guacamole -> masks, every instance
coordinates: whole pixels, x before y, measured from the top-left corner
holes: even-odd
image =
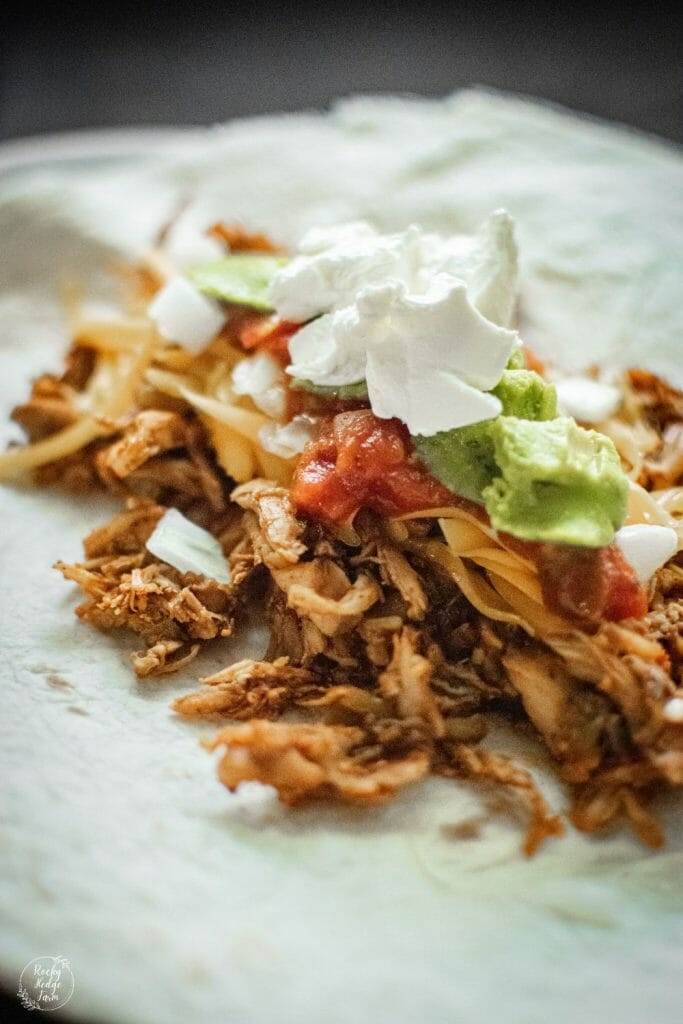
[[[498,474],[491,427],[497,420],[493,419],[429,436],[421,436],[414,438],[417,452],[435,476],[450,489],[468,499],[481,502],[484,490]],[[493,392],[501,401],[503,414],[529,420],[549,420],[558,414],[555,389],[534,372],[521,369],[507,369]]]
[[[609,545],[625,517],[628,492],[628,483],[612,440],[594,431],[581,428],[571,418],[561,417],[545,422],[529,421],[502,415],[492,424],[491,435],[499,474],[483,492],[484,503],[494,527],[525,539],[594,547]]]
[[[191,280],[199,290],[208,296],[227,303],[247,306],[265,312],[272,310],[269,295],[270,284],[276,272],[288,262],[288,258],[269,254],[239,253],[229,254],[222,258],[193,268],[189,274]]]
[[[525,539],[595,547],[609,544],[625,517],[628,483],[612,440],[598,433],[580,428],[573,419],[558,417],[555,389],[534,372],[509,368],[494,391],[504,408],[499,418],[415,440],[416,450],[433,474],[453,492],[484,505],[495,528]]]

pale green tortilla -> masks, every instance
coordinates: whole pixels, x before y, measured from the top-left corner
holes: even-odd
[[[669,845],[654,856],[623,833],[599,842],[572,831],[528,862],[520,856],[520,826],[489,812],[479,838],[457,842],[439,829],[486,810],[485,793],[436,779],[373,812],[315,807],[287,814],[259,787],[232,797],[216,780],[211,759],[196,742],[211,726],[194,727],[173,717],[167,703],[201,674],[263,647],[262,635],[214,649],[185,676],[137,682],[127,661],[135,640],[95,632],[74,619],[74,594],[50,567],[56,558],[78,558],[82,534],[105,518],[113,505],[102,497],[79,503],[50,492],[2,487],[0,634],[3,693],[0,738],[0,966],[5,986],[15,991],[22,966],[43,953],[69,957],[76,987],[66,1010],[87,1019],[136,1024],[273,1024],[455,1024],[539,1024],[612,1019],[622,1024],[665,1024],[681,1016],[680,945],[683,938],[683,808],[673,796],[663,809]],[[25,392],[31,374],[59,364],[66,336],[56,299],[57,280],[74,275],[104,296],[106,262],[137,250],[190,193],[202,197],[191,216],[222,216],[293,242],[307,226],[365,216],[390,229],[413,221],[444,230],[470,230],[490,209],[503,204],[516,216],[522,256],[522,331],[538,351],[575,366],[598,360],[648,365],[683,385],[680,239],[683,235],[683,159],[673,147],[511,97],[468,91],[441,102],[384,98],[347,101],[330,114],[252,120],[185,139],[180,156],[155,159],[153,145],[129,162],[78,164],[0,178],[0,346],[2,361],[0,420]],[[520,751],[558,809],[567,801],[536,743],[504,733],[489,740],[496,749]]]

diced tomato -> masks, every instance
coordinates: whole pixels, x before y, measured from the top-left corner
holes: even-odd
[[[292,493],[295,505],[299,511],[326,522],[342,523],[359,508],[356,496],[348,491],[340,477],[335,472],[334,460],[326,460],[322,454],[304,453],[295,472]]]
[[[609,547],[602,549],[602,567],[606,582],[607,598],[603,613],[603,618],[610,621],[617,621],[628,618],[642,618],[648,610],[647,592],[639,582],[632,567],[627,561],[619,548],[615,544]]]
[[[406,427],[398,421],[379,419],[368,409],[339,413],[325,424],[318,439],[303,452],[295,471],[292,487],[293,500],[299,511],[330,522],[339,523],[364,506],[386,516],[395,516],[403,513],[450,503],[457,499],[411,456],[411,441]]]
[[[333,422],[333,435],[337,454],[336,471],[349,486],[357,488],[370,485],[382,474],[406,462],[410,444],[408,431],[399,421],[378,419],[370,410],[342,412],[335,416]]]
[[[289,364],[290,360],[288,344],[291,337],[301,326],[275,317],[254,316],[245,319],[239,330],[239,341],[242,347],[248,351],[256,350],[268,352],[285,366]]]
[[[545,603],[547,607],[575,621],[586,623],[643,617],[647,610],[647,594],[638,581],[632,568],[616,545],[600,548],[582,548],[570,546],[543,544],[532,544],[527,554],[537,565]]]
[[[337,451],[333,430],[333,421],[329,420],[323,427],[317,440],[306,447],[297,464],[292,485],[292,497],[295,505],[300,511],[322,520],[334,523],[342,522],[359,508],[356,497],[348,491],[341,478],[336,472]]]

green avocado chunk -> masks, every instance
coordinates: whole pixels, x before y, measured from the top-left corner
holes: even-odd
[[[491,429],[496,420],[492,419],[430,436],[419,436],[414,439],[417,452],[434,475],[451,490],[471,500],[481,502],[483,491],[498,474]],[[503,415],[532,420],[548,420],[557,415],[557,400],[554,386],[548,384],[535,372],[522,369],[508,369],[492,393],[501,400]]]
[[[493,420],[487,420],[473,425],[437,433],[431,436],[418,435],[414,439],[417,452],[432,473],[436,477],[451,490],[464,497],[481,503],[483,491],[495,477],[497,469],[490,429]]]
[[[262,311],[270,311],[272,307],[268,297],[270,284],[277,271],[288,262],[288,258],[272,255],[241,253],[227,255],[218,260],[194,267],[189,273],[190,279],[202,293],[227,303],[247,306]]]
[[[528,540],[596,547],[608,545],[625,517],[629,485],[612,441],[604,435],[579,427],[573,419],[562,417],[543,422],[526,420],[504,415],[492,422],[490,430],[498,474],[482,494],[493,527]]]
[[[315,395],[325,398],[341,400],[366,399],[368,395],[367,386],[365,380],[343,385],[335,386],[317,385],[310,381],[298,378],[294,378],[291,383],[292,388],[299,390],[304,390]]]
[[[555,386],[547,383],[536,372],[524,369],[506,369],[497,387],[492,389],[492,393],[498,397],[503,407],[502,414],[528,420],[543,421],[557,417],[557,399]]]
[[[523,349],[521,346],[513,350],[509,358],[506,368],[509,370],[526,369],[526,361]]]

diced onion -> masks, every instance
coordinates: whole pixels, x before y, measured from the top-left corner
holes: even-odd
[[[289,423],[282,425],[270,422],[260,429],[259,438],[262,446],[266,451],[284,459],[292,459],[302,452],[306,445],[314,438],[316,431],[315,421],[310,417],[305,415],[301,415],[293,418]]]
[[[173,276],[159,291],[148,308],[148,314],[161,335],[170,341],[175,342],[194,352],[200,352],[218,333],[225,323],[226,315],[220,304],[202,294],[187,280],[180,276]]]
[[[652,524],[639,523],[622,527],[615,535],[615,543],[634,570],[639,581],[644,584],[648,582],[655,572],[676,553],[678,546],[678,535],[672,527]]]
[[[230,573],[228,565],[218,540],[207,531],[193,523],[174,508],[170,508],[163,515],[146,544],[148,551],[157,558],[183,573],[192,573],[212,579],[224,584],[230,583]]]

